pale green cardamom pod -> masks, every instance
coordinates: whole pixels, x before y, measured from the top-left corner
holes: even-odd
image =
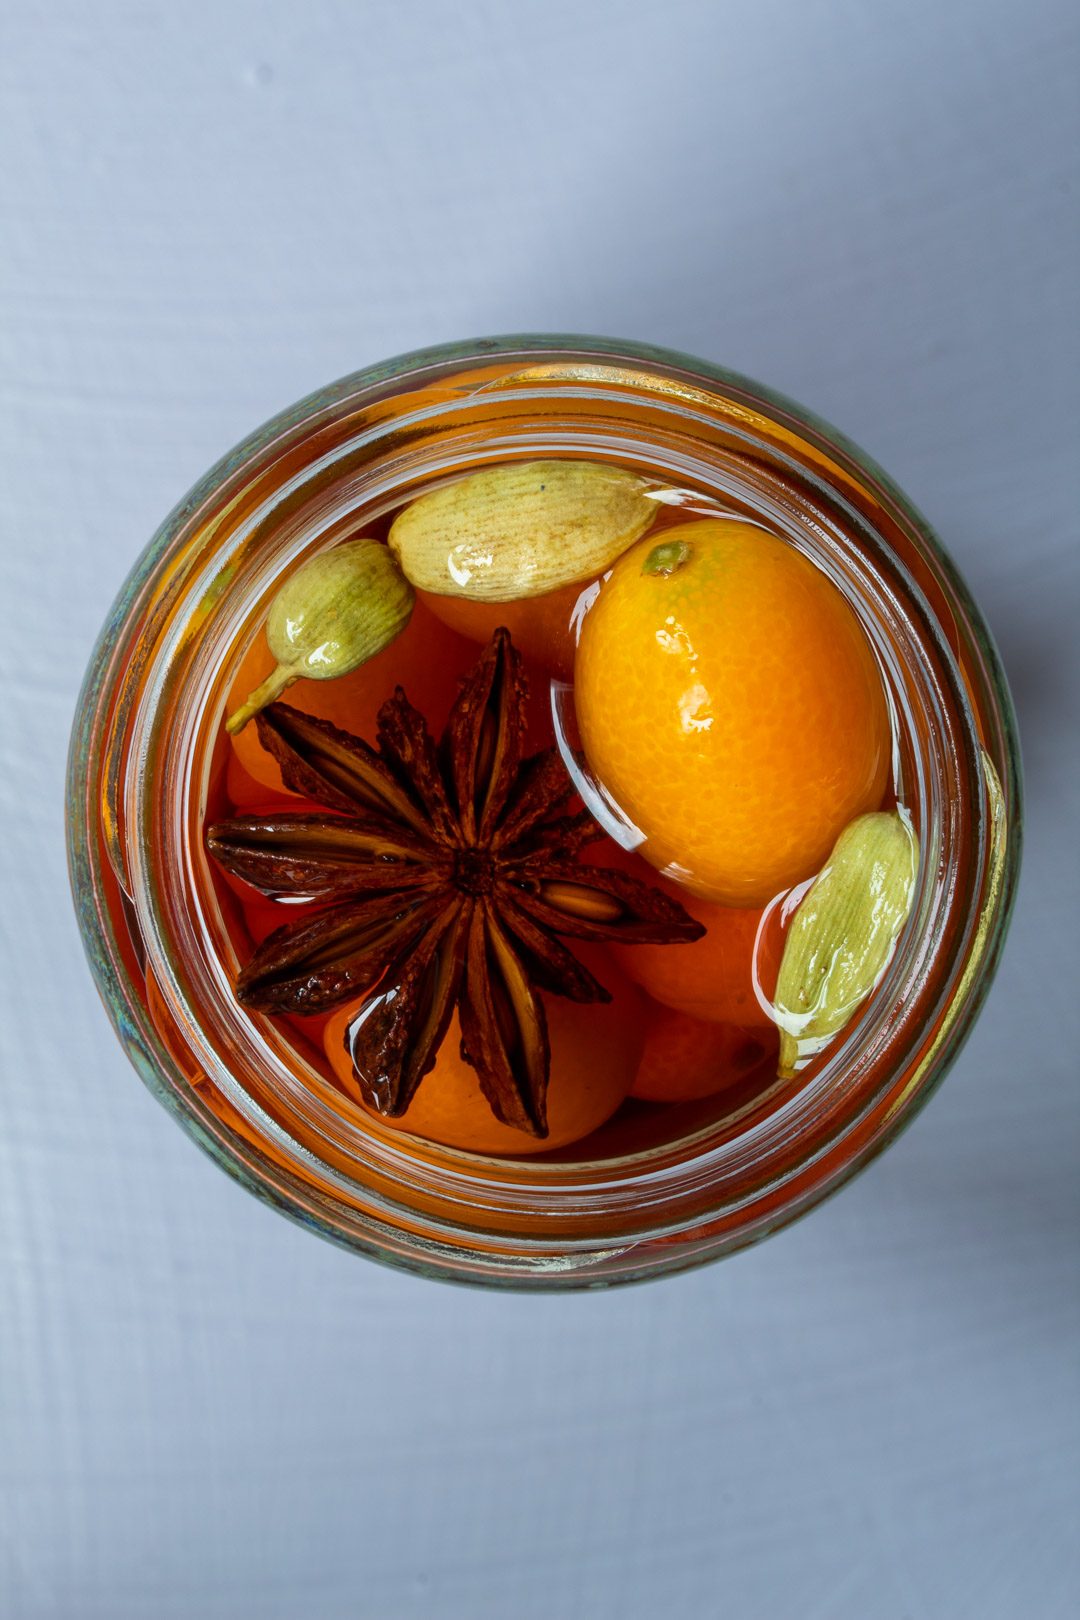
[[[414,593],[386,546],[373,539],[360,539],[342,544],[305,562],[285,581],[272,602],[265,627],[266,641],[278,665],[226,722],[227,732],[235,735],[258,711],[272,702],[297,679],[331,679],[348,673],[381,651],[406,627],[412,612]]]
[[[418,497],[396,517],[387,539],[407,577],[418,590],[488,602],[506,602],[539,595],[600,574],[654,523],[657,507],[642,479],[626,468],[576,460],[543,460],[492,467]]]
[[[779,1074],[787,1079],[842,1029],[880,981],[913,904],[919,857],[918,840],[905,815],[895,811],[866,814],[852,821],[838,839],[828,861],[802,901],[787,934],[774,1001],[775,1015],[780,1031]]]

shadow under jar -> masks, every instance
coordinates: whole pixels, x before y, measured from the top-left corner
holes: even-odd
[[[463,343],[409,355],[345,378],[273,419],[213,468],[167,519],[126,583],[95,648],[76,717],[68,776],[69,850],[74,893],[87,954],[119,1038],[148,1087],[217,1162],[257,1196],[350,1249],[436,1278],[539,1289],[590,1287],[663,1275],[724,1255],[771,1233],[837,1188],[893,1138],[934,1090],[955,1057],[988,989],[1007,923],[1019,861],[1020,783],[1015,721],[991,637],[954,568],[924,521],[877,467],[824,423],[751,381],[679,354],[592,338],[523,336]],[[269,1019],[244,1011],[232,993],[237,958],[203,831],[222,777],[222,721],[229,687],[279,585],[300,560],[384,517],[435,481],[497,463],[566,456],[611,462],[639,471],[690,504],[746,517],[790,541],[834,581],[857,614],[877,658],[893,715],[894,777],[919,834],[921,855],[913,907],[883,979],[843,1032],[795,1084],[776,1082],[734,1102],[722,1096],[621,1117],[572,1148],[535,1157],[488,1157],[451,1149],[384,1125],[350,1098]]]

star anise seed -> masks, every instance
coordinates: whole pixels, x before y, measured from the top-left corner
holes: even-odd
[[[263,942],[237,978],[238,1000],[265,1013],[321,1013],[363,996],[345,1038],[364,1097],[386,1116],[402,1116],[435,1058],[457,1008],[463,1049],[498,1120],[544,1138],[550,1050],[541,990],[586,1003],[609,1000],[609,994],[556,936],[620,943],[692,942],[705,931],[673,898],[623,873],[577,862],[580,849],[603,834],[588,812],[566,813],[574,785],[556,748],[523,759],[527,687],[522,661],[507,631],[500,628],[462,684],[438,747],[400,686],[378,713],[378,748],[281,702],[269,706],[256,719],[261,742],[278,762],[286,786],[325,809],[223,820],[206,835],[210,852],[223,868],[273,898],[289,901],[293,918]],[[297,917],[295,902],[311,902]]]

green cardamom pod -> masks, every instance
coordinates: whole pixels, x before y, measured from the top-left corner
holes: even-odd
[[[641,478],[625,468],[576,460],[546,460],[498,466],[480,471],[415,499],[396,518],[387,537],[404,573],[416,588],[442,595],[491,602],[504,602],[537,596],[601,573],[654,523],[657,508]]]
[[[348,673],[381,651],[407,626],[415,595],[387,547],[373,538],[346,542],[305,562],[284,582],[271,604],[265,628],[266,641],[278,665],[226,722],[227,732],[234,734],[297,679],[331,679]]]
[[[779,1074],[788,1079],[842,1029],[880,981],[913,904],[919,857],[918,839],[902,812],[871,812],[852,821],[838,839],[827,862],[801,902],[787,935],[773,1004],[780,1033]]]

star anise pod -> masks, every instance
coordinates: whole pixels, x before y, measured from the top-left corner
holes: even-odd
[[[365,1098],[386,1116],[401,1116],[435,1058],[457,1006],[463,1050],[497,1119],[539,1137],[545,1137],[549,1047],[541,990],[582,1002],[609,1001],[611,996],[556,935],[619,943],[692,941],[705,931],[674,899],[623,873],[577,862],[579,852],[602,831],[588,812],[566,813],[575,789],[557,748],[524,759],[526,677],[508,632],[499,629],[460,689],[438,748],[399,686],[377,716],[378,748],[280,702],[257,715],[260,740],[278,762],[286,786],[326,808],[226,820],[208,830],[208,848],[224,869],[277,899],[315,903],[264,940],[238,977],[237,995],[243,1006],[269,1013],[321,1013],[363,994],[345,1039]]]

